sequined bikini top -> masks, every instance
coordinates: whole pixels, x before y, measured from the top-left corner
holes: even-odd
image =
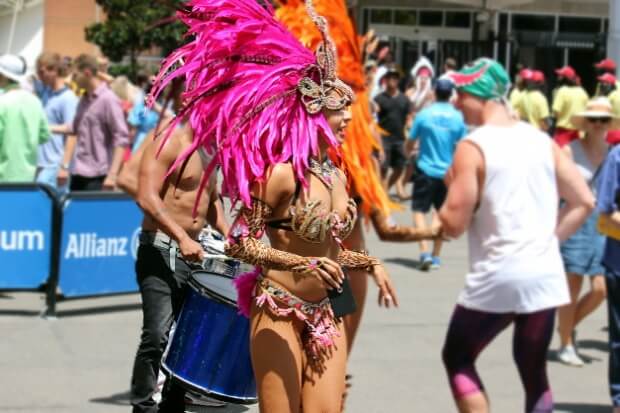
[[[357,218],[357,207],[356,203],[353,199],[349,199],[345,217],[341,217],[337,211],[330,210],[323,206],[323,202],[319,200],[310,200],[302,208],[295,205],[301,191],[301,183],[298,183],[295,193],[291,200],[291,204],[289,208],[289,217],[281,219],[268,221],[266,225],[272,228],[285,230],[294,232],[299,238],[310,243],[323,243],[329,233],[340,244],[350,235],[355,225]]]

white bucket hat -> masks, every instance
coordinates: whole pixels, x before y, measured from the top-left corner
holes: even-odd
[[[25,60],[21,57],[15,55],[9,54],[5,54],[0,57],[0,75],[19,83],[23,81],[25,77],[27,66]]]
[[[587,119],[597,119],[602,118],[610,120],[609,129],[611,130],[620,129],[620,119],[614,114],[612,105],[608,99],[604,97],[599,97],[589,101],[584,111],[578,113],[572,116],[571,121],[577,130],[583,130],[586,126]]]

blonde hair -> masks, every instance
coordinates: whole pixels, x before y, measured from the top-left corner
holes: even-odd
[[[138,92],[138,88],[130,82],[126,76],[117,76],[110,84],[110,88],[121,100],[129,102],[133,102]]]

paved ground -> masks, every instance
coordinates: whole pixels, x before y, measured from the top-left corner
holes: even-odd
[[[34,293],[0,293],[0,412],[116,413],[130,411],[127,401],[128,382],[141,319],[138,295],[131,295],[59,303],[59,319],[43,320],[37,316],[43,305],[43,297]],[[405,244],[380,244],[372,233],[369,237],[370,251],[386,261],[399,290],[402,307],[395,311],[379,310],[375,304],[376,290],[372,287],[363,327],[352,356],[350,371],[355,376],[348,412],[379,413],[406,412],[444,413],[455,412],[440,360],[440,350],[456,295],[461,287],[466,266],[466,243],[456,242],[446,246],[443,269],[429,273],[416,271],[417,246]],[[606,312],[601,308],[579,328],[579,344],[589,363],[580,369],[566,367],[551,361],[550,372],[558,412],[600,413],[609,411],[606,381]],[[511,358],[510,331],[506,331],[481,357],[479,369],[490,394],[494,412],[522,412],[522,390]],[[227,412],[256,412],[256,408],[234,407]],[[402,222],[408,221],[408,214],[397,217]]]

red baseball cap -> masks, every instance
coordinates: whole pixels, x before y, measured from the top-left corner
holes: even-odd
[[[610,58],[607,58],[595,64],[595,67],[599,69],[609,70],[612,71],[612,70],[616,70],[616,64],[614,60]]]
[[[598,77],[599,82],[609,84],[615,85],[616,83],[616,77],[613,75],[609,73],[605,73],[605,74]]]
[[[520,69],[519,76],[520,78],[525,81],[533,80],[534,71],[530,70],[532,69],[525,68],[521,70]]]
[[[543,72],[538,70],[533,71],[532,80],[533,81],[537,83],[544,83],[545,81],[545,76]]]
[[[555,74],[556,73],[558,77],[564,77],[572,80],[576,80],[577,79],[577,75],[574,69],[570,66],[565,66],[563,67],[555,70]]]

